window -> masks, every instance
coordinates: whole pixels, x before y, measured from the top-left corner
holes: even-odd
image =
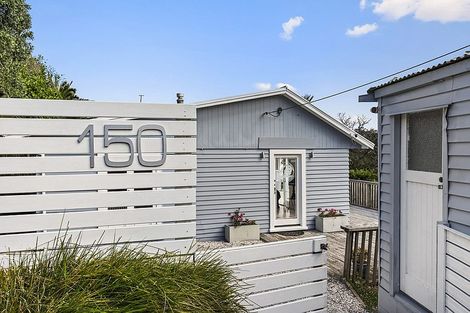
[[[407,154],[408,170],[441,173],[442,171],[442,110],[434,110],[432,111],[420,112],[407,115],[408,119]]]

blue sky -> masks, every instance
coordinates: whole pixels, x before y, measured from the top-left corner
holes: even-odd
[[[138,101],[138,94],[144,94],[144,102],[175,103],[175,92],[184,92],[186,103],[258,91],[256,87],[275,88],[278,83],[288,83],[301,94],[309,93],[318,98],[385,75],[470,43],[470,4],[468,0],[440,0],[431,5],[423,0],[376,0],[375,4],[370,1],[337,0],[325,1],[296,0],[288,1],[267,0],[213,1],[150,1],[85,0],[77,1],[30,0],[33,23],[35,53],[43,55],[49,64],[77,87],[80,96],[94,100],[117,101]],[[365,93],[366,87],[344,95],[316,103],[318,107],[335,116],[339,112],[368,115],[371,104],[357,103],[357,95]],[[283,22],[287,31],[283,33]]]

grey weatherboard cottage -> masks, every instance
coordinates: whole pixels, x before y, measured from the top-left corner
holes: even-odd
[[[379,308],[381,312],[469,312],[470,308],[470,91],[470,55],[466,55],[370,89],[367,94],[358,98],[364,102],[378,102],[378,112],[380,188],[380,273]]]
[[[228,214],[239,208],[245,212],[247,218],[256,220],[262,232],[271,232],[314,228],[314,218],[318,208],[336,208],[349,212],[349,149],[358,148],[372,148],[373,144],[314,106],[302,97],[287,88],[281,88],[275,90],[197,103],[197,187],[196,191],[197,211],[197,239],[202,240],[222,240],[224,236],[224,225],[231,224]]]

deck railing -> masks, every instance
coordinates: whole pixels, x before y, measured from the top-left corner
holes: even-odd
[[[378,183],[370,181],[354,180],[351,179],[349,184],[350,184],[349,188],[350,192],[350,204],[353,205],[369,208],[377,210],[378,208]]]
[[[343,226],[342,228],[346,233],[346,240],[344,266],[343,275],[346,279],[354,281],[357,280],[361,280],[370,285],[377,285],[378,261],[378,245],[376,244],[378,241],[378,227],[355,227]]]

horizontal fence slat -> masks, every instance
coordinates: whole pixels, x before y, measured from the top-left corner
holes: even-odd
[[[465,292],[470,292],[469,290],[465,291],[462,290],[458,288],[452,284],[447,282],[445,285],[446,294],[447,294],[453,298],[453,299],[457,299],[467,310],[470,310],[470,295]]]
[[[0,116],[32,116],[43,117],[47,116],[62,117],[113,117],[136,118],[144,118],[148,119],[152,118],[161,119],[196,119],[196,107],[189,105],[156,104],[142,103],[127,103],[105,102],[62,100],[18,99],[8,98],[0,99]]]
[[[288,240],[279,242],[267,243],[260,246],[248,246],[229,248],[223,250],[219,252],[221,257],[230,265],[245,263],[294,255],[314,253],[314,247],[311,239],[295,239],[293,240]]]
[[[276,275],[263,276],[261,277],[250,279],[246,279],[245,282],[250,286],[247,290],[248,292],[253,293],[259,292],[265,290],[275,289],[298,284],[301,284],[313,281],[323,280],[327,278],[327,266],[322,266],[320,267],[310,268],[301,270],[288,272]]]
[[[117,135],[122,135],[135,134],[138,128],[144,125],[157,125],[161,126],[165,129],[166,135],[175,136],[195,136],[197,132],[196,125],[196,121],[169,121],[147,120],[117,119],[35,119],[31,118],[27,119],[17,118],[0,118],[0,134],[5,135],[23,135],[46,136],[79,136],[88,125],[94,125],[94,132],[95,136],[103,136],[104,132],[104,125],[132,125],[133,129],[132,131],[113,130],[110,134]],[[151,133],[151,131],[146,132]]]
[[[237,276],[241,278],[247,278],[271,274],[293,270],[318,266],[324,265],[325,261],[325,255],[320,253],[321,254],[309,254],[290,257],[281,258],[272,260],[263,261],[235,266],[234,269],[237,273]]]
[[[35,154],[89,154],[88,137],[78,144],[77,138],[71,137],[0,137],[0,155]],[[167,153],[194,153],[196,149],[196,138],[167,138]],[[125,144],[112,144],[108,147],[104,147],[104,139],[101,137],[96,137],[94,141],[95,153],[124,153],[129,154],[129,147]],[[157,153],[162,152],[162,140],[159,138],[141,138],[142,153]],[[135,138],[129,138],[132,142],[135,151],[136,143]]]
[[[97,229],[62,232],[63,235],[75,242],[79,241],[83,245],[88,245],[97,243],[104,244],[123,242],[137,242],[176,238],[181,237],[195,237],[195,222],[186,223],[163,224],[147,226],[125,227],[119,227],[104,229]],[[48,232],[44,233],[39,233],[12,235],[6,235],[0,236],[0,252],[8,252],[13,246],[16,251],[40,248],[53,247],[53,239],[60,235],[60,232]]]
[[[105,207],[136,206],[159,204],[177,204],[194,203],[196,198],[195,195],[195,188],[185,188],[183,189],[140,191],[92,192],[80,192],[51,194],[35,195],[5,196],[1,197],[0,206],[0,214],[7,213],[71,209],[81,209]]]
[[[315,311],[321,309],[326,307],[327,298],[326,295],[321,295],[319,296],[306,298],[282,304],[280,304],[264,308],[256,310],[255,312],[260,313],[285,313],[302,312],[306,312]]]
[[[89,156],[56,156],[34,157],[0,157],[0,174],[16,174],[39,173],[76,172],[104,171],[111,172],[117,171],[148,170],[156,169],[159,170],[171,170],[196,169],[196,155],[168,155],[164,164],[158,167],[149,168],[141,165],[137,160],[137,155],[135,155],[133,164],[125,168],[112,168],[105,165],[103,155],[99,155],[95,157],[95,164],[94,168],[90,168],[90,161]],[[112,160],[124,160],[128,159],[129,155],[110,154],[109,157]],[[143,157],[156,160],[161,159],[161,154],[146,153]]]
[[[29,214],[5,216],[0,216],[0,234],[37,231],[79,228],[133,224],[195,220],[196,216],[195,205],[192,206],[154,207],[150,208],[127,209],[111,210],[98,210],[78,212],[38,214]]]
[[[327,287],[326,280],[322,280],[324,281],[315,282],[278,289],[259,293],[248,296],[248,299],[254,303],[253,308],[270,306],[274,298],[279,303],[287,302],[296,300],[312,296],[322,295]]]
[[[0,176],[0,194],[36,192],[59,191],[81,191],[107,189],[149,188],[160,187],[187,187],[196,185],[196,172],[160,172],[158,173],[133,173],[105,175],[96,174],[80,175],[55,175],[33,176]]]

